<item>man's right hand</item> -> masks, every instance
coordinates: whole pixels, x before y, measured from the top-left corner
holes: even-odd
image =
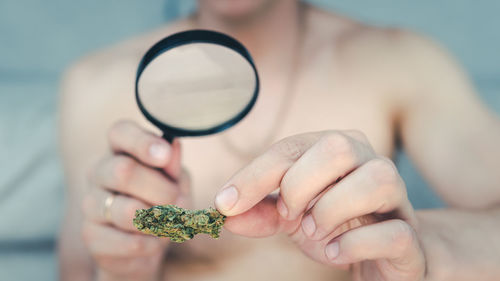
[[[112,154],[104,158],[92,168],[89,176],[91,187],[82,204],[84,215],[82,235],[88,249],[93,257],[97,267],[97,280],[153,280],[159,276],[161,261],[168,244],[168,240],[142,234],[133,225],[132,221],[137,209],[149,208],[154,205],[172,204],[185,205],[187,201],[189,181],[186,175],[182,172],[181,165],[180,144],[176,141],[171,145],[162,138],[144,130],[134,123],[127,121],[120,121],[110,128],[108,136]]]

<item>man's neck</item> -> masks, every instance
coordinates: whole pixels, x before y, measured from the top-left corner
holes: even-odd
[[[298,1],[293,1],[286,0],[282,1],[276,1],[269,4],[270,6],[242,20],[232,19],[223,19],[214,14],[208,9],[201,6],[195,20],[198,25],[203,28],[217,30],[228,34],[236,38],[246,46],[256,61],[273,61],[288,51],[295,44],[297,40],[299,24],[300,4]]]

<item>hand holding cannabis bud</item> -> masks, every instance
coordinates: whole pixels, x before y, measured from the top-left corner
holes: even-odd
[[[417,217],[407,198],[405,186],[394,165],[389,159],[376,155],[366,137],[362,133],[351,131],[328,131],[298,135],[287,138],[276,144],[233,176],[215,198],[216,207],[222,214],[227,215],[225,228],[236,234],[252,237],[263,237],[283,233],[288,234],[304,253],[319,262],[329,265],[344,268],[350,267],[354,280],[381,280],[388,281],[405,280],[412,281],[423,280],[425,272],[425,259],[417,233]],[[269,194],[279,188],[280,193],[278,197]]]
[[[94,168],[90,177],[91,187],[83,203],[84,217],[83,234],[86,244],[98,266],[97,280],[151,280],[158,272],[160,268],[160,263],[169,240],[144,234],[137,230],[132,223],[136,210],[141,209],[147,209],[155,205],[173,204],[186,207],[188,188],[188,177],[182,172],[180,161],[181,157],[179,143],[175,141],[172,146],[162,138],[144,130],[133,122],[117,122],[109,131],[109,141],[112,151],[111,155],[102,159]]]

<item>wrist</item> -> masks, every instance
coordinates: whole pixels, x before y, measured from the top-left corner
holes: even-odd
[[[440,232],[444,229],[442,224],[438,221],[436,221],[431,217],[436,215],[425,211],[417,211],[417,216],[419,223],[419,227],[417,231],[421,246],[425,256],[426,262],[426,281],[442,281],[451,280],[453,273],[455,261],[454,260],[453,250],[451,248],[451,242]]]
[[[422,247],[426,256],[427,264],[428,280],[432,281],[487,280],[498,280],[500,269],[498,265],[500,261],[500,243],[497,238],[500,231],[500,224],[498,223],[500,215],[500,208],[495,209],[472,211],[453,209],[429,210],[422,210],[417,212],[417,217],[420,223],[420,227],[417,231]]]

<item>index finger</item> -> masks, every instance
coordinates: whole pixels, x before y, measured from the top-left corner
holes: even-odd
[[[171,155],[171,146],[166,140],[145,130],[135,123],[131,121],[119,121],[111,127],[108,133],[109,142],[113,151],[117,153],[125,153],[137,159],[148,166],[160,168],[166,166],[170,159]]]
[[[248,165],[234,175],[217,195],[215,201],[215,205],[218,210],[225,215],[230,216],[234,216],[243,213],[251,208],[279,187],[281,180],[287,171],[300,156],[312,146],[319,137],[321,133],[308,133],[284,139],[271,147],[268,151],[255,159]]]

